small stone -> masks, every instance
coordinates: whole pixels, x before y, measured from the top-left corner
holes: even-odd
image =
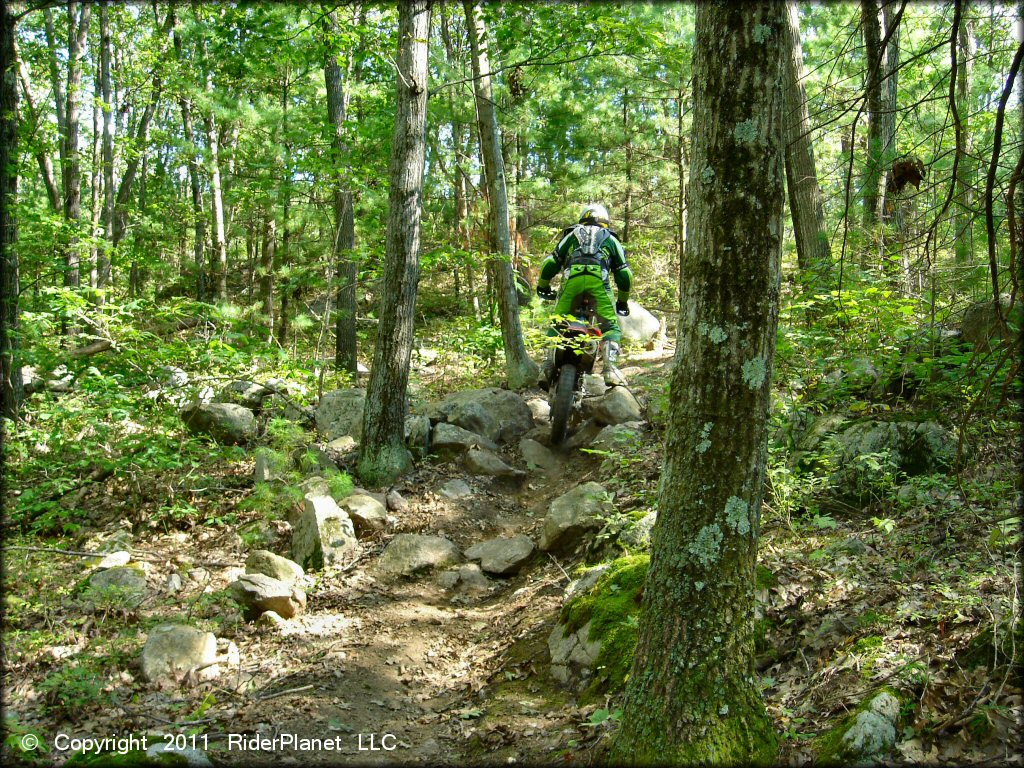
[[[523,471],[510,467],[496,455],[488,451],[473,448],[469,450],[465,457],[465,465],[468,470],[476,474],[500,477],[513,477],[520,478],[526,475]]]
[[[193,680],[197,681],[216,678],[220,671],[216,663],[216,639],[214,635],[189,626],[177,624],[158,625],[150,632],[142,652],[141,665],[144,676],[151,682],[171,681],[180,682],[195,669]]]
[[[125,566],[130,562],[131,558],[130,553],[124,550],[120,550],[111,553],[103,557],[97,565],[97,569],[108,569]]]
[[[574,545],[583,533],[601,528],[602,518],[610,514],[614,509],[607,492],[600,484],[590,482],[574,488],[552,502],[546,517],[539,547],[542,551],[549,551],[565,548]]]
[[[390,490],[386,496],[386,505],[387,509],[393,512],[404,512],[408,507],[408,503],[404,497],[396,490]]]
[[[159,741],[158,743],[152,744],[147,748],[145,753],[147,757],[153,758],[152,764],[161,766],[174,765],[180,765],[179,761],[166,759],[163,755],[172,755],[184,759],[184,765],[188,768],[213,768],[213,764],[203,750],[186,746],[180,748],[167,741]]]
[[[120,566],[96,572],[89,579],[90,591],[97,597],[104,593],[114,592],[117,596],[127,607],[136,608],[142,603],[146,595],[147,583],[145,574],[141,569],[130,566]]]
[[[601,397],[584,399],[583,404],[584,414],[591,417],[602,425],[610,425],[642,420],[642,410],[637,400],[626,387],[613,387],[609,393]]]
[[[476,544],[465,551],[466,558],[470,560],[479,560],[481,569],[485,572],[500,575],[511,575],[517,573],[528,560],[535,550],[534,544],[530,537],[522,534],[516,536],[498,538]]]
[[[254,464],[254,483],[257,484],[269,482],[272,476],[269,457],[262,451],[257,451]]]
[[[302,612],[306,605],[306,595],[301,589],[260,573],[248,573],[243,575],[229,586],[229,591],[242,607],[245,618],[251,620],[256,618],[265,611],[271,610],[287,620]]]
[[[412,576],[420,572],[457,563],[462,559],[461,554],[455,544],[448,539],[438,536],[411,534],[398,534],[388,544],[381,555],[379,562],[380,569],[386,573],[395,575]]]
[[[281,581],[290,586],[302,580],[305,574],[301,566],[289,559],[278,555],[267,550],[256,550],[249,554],[245,562],[246,573],[253,574],[262,574]]]
[[[172,573],[167,576],[165,583],[165,591],[172,595],[178,593],[182,588],[182,581],[181,576],[177,573]]]
[[[592,419],[588,419],[575,433],[573,433],[565,443],[565,447],[570,450],[578,449],[589,446],[601,431],[603,427]]]
[[[440,490],[440,494],[446,498],[453,500],[463,499],[471,496],[473,492],[469,486],[462,479],[452,479],[445,484]]]
[[[226,444],[243,444],[256,437],[256,420],[252,410],[232,403],[191,403],[182,409],[181,416],[189,431],[194,434],[207,434],[219,442]]]
[[[363,536],[385,529],[387,524],[387,515],[386,508],[377,500],[367,495],[353,494],[340,501],[339,506],[349,515],[352,520],[357,536]]]
[[[558,470],[561,463],[552,451],[537,441],[529,438],[523,438],[519,444],[520,451],[527,464],[535,466],[545,471],[550,472]]]
[[[256,619],[255,624],[257,627],[268,628],[281,628],[286,624],[286,620],[274,611],[270,610],[263,613]]]

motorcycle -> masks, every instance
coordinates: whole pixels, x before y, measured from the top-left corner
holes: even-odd
[[[596,300],[588,293],[581,293],[574,301],[570,309],[570,315],[558,321],[555,327],[558,334],[554,358],[554,371],[550,381],[549,396],[552,445],[560,445],[565,439],[571,414],[581,403],[583,396],[582,387],[583,377],[592,373],[599,352],[602,333],[597,323]]]

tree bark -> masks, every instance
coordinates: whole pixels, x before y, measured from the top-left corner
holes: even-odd
[[[632,130],[629,123],[629,113],[628,106],[629,92],[626,88],[623,92],[622,117],[622,123],[625,145],[625,162],[626,166],[625,195],[623,210],[623,224],[621,241],[625,246],[630,240],[632,209],[633,164]]]
[[[16,23],[9,4],[0,2],[0,478],[7,478],[3,462],[5,419],[16,419],[23,394],[19,348],[19,266],[17,250],[17,234],[14,206],[17,198],[18,136],[18,87],[14,45]],[[6,498],[5,492],[0,498]]]
[[[106,242],[100,247],[97,282],[99,289],[109,286],[111,275],[111,265],[110,254],[106,244],[113,241],[114,195],[113,114],[115,106],[113,102],[111,80],[111,39],[107,4],[100,5],[101,47],[100,65],[101,91],[103,104],[102,156],[104,195],[102,217],[102,225]]]
[[[184,134],[189,147],[188,152],[188,168],[194,224],[194,233],[193,256],[196,274],[196,299],[202,301],[207,298],[206,269],[205,261],[206,221],[202,193],[199,164],[199,150],[193,126],[191,101],[183,90],[179,95],[178,102],[182,118]],[[180,35],[175,27],[173,42],[179,64],[185,67],[186,63],[183,55]]]
[[[677,133],[676,156],[676,169],[678,178],[676,232],[676,241],[679,295],[682,296],[684,273],[684,259],[686,239],[686,184],[684,158],[683,120],[684,114],[684,88],[680,84],[677,95]]]
[[[511,249],[504,165],[501,152],[501,142],[492,93],[486,35],[482,14],[476,0],[464,0],[468,34],[471,45],[475,94],[479,124],[481,150],[487,177],[491,223],[495,247],[501,257],[491,260],[503,339],[508,387],[514,390],[531,386],[538,381],[539,369],[526,353],[519,316],[518,302],[511,261]]]
[[[63,180],[65,218],[69,225],[69,238],[65,259],[64,286],[77,288],[80,284],[80,260],[78,223],[80,218],[81,196],[81,161],[78,145],[79,141],[78,92],[81,86],[81,59],[84,54],[90,16],[91,6],[87,3],[82,5],[76,24],[75,15],[77,3],[68,2],[69,19],[68,66],[65,113],[66,125]]]
[[[786,117],[784,124],[786,146],[785,163],[789,204],[800,271],[810,278],[816,287],[827,287],[831,264],[830,244],[825,230],[822,197],[818,182],[804,80],[805,75],[796,1],[790,0],[788,6],[787,23],[784,28],[786,43],[786,56],[784,64],[784,86]]]
[[[970,93],[973,70],[973,60],[976,54],[976,46],[969,2],[963,2],[962,18],[958,38],[959,56],[956,87],[956,96],[961,127],[961,143],[963,152],[957,167],[954,207],[954,245],[955,263],[958,268],[957,281],[960,285],[965,285],[967,276],[963,271],[973,260],[973,206],[974,202],[973,187],[975,180],[975,166],[971,154],[971,130],[970,126],[971,100]]]
[[[216,253],[216,297],[221,301],[227,301],[227,247],[220,167],[218,134],[215,114],[211,105],[205,117],[205,123],[210,159],[211,191],[214,232],[214,246]],[[205,85],[207,95],[212,98],[213,92],[212,63],[207,60],[207,71]],[[206,51],[204,46],[204,60]]]
[[[378,333],[362,422],[362,442],[357,472],[363,481],[375,485],[387,484],[411,467],[411,456],[405,444],[404,427],[407,408],[407,390],[413,334],[419,265],[426,122],[430,4],[427,0],[410,0],[399,4],[396,113],[389,173],[389,208],[386,234],[385,261],[380,300]]]
[[[336,12],[327,12],[323,21],[325,44],[325,82],[327,94],[328,117],[331,130],[331,151],[333,182],[333,202],[335,221],[333,248],[338,283],[335,312],[335,364],[338,369],[347,371],[355,378],[357,374],[357,339],[356,330],[357,302],[356,297],[357,265],[353,257],[355,242],[353,196],[341,177],[348,151],[344,136],[347,102],[344,85],[344,73],[330,39],[339,30]]]
[[[273,300],[276,245],[276,221],[272,210],[267,210],[263,242],[261,254],[261,272],[259,282],[259,297],[267,333],[265,338],[268,344],[274,339],[274,304]]]
[[[684,281],[662,481],[634,662],[627,688],[622,725],[612,744],[611,763],[706,764],[771,764],[778,744],[753,677],[754,573],[765,464],[770,387],[778,316],[784,187],[783,123],[785,114],[782,88],[786,5],[774,2],[743,4],[722,1],[697,5],[694,74],[693,150]]]
[[[898,29],[888,30],[892,21],[891,6],[894,0],[861,0],[861,17],[868,71],[865,86],[868,116],[868,150],[862,192],[864,223],[869,227],[874,225],[883,214],[885,183],[895,152],[896,73],[899,54]],[[884,49],[881,43],[887,39]]]

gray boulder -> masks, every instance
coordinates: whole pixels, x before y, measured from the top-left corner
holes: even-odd
[[[614,387],[606,394],[597,398],[583,399],[583,411],[585,415],[591,417],[601,425],[612,425],[638,421],[642,421],[642,409],[635,397],[624,387]]]
[[[439,574],[436,581],[444,589],[480,594],[490,591],[491,582],[483,573],[479,565],[475,563],[468,563],[455,568],[444,571]]]
[[[265,398],[272,394],[271,390],[261,384],[248,380],[237,380],[230,383],[215,396],[214,402],[221,403],[234,403],[255,411],[261,410]]]
[[[528,466],[535,466],[547,472],[553,472],[558,470],[561,464],[559,460],[551,450],[537,441],[529,438],[523,438],[519,444],[520,451]]]
[[[598,422],[593,419],[588,419],[573,433],[565,443],[565,448],[572,450],[589,447],[600,433],[603,427]]]
[[[407,447],[416,459],[421,459],[429,453],[431,445],[431,424],[428,417],[421,415],[408,415],[404,424],[404,434]]]
[[[547,424],[550,417],[550,405],[546,397],[534,395],[534,396],[527,397],[525,401],[532,414],[535,424]]]
[[[577,578],[570,582],[566,589],[563,599],[563,604],[567,603],[575,597],[590,591],[595,586],[602,575],[609,570],[610,566],[607,562],[590,568],[585,571]]]
[[[288,558],[282,557],[268,550],[256,550],[249,554],[245,562],[246,574],[261,574],[280,581],[290,586],[302,580],[305,574],[301,566]]]
[[[378,500],[368,495],[354,494],[345,498],[339,503],[339,507],[347,512],[353,523],[356,536],[364,536],[374,532],[384,530],[387,524],[387,509]]]
[[[386,508],[391,511],[396,512],[404,512],[408,507],[408,503],[404,497],[396,490],[390,490],[386,495]]]
[[[147,581],[145,573],[139,568],[131,566],[117,566],[98,571],[91,576],[89,580],[90,591],[95,597],[103,593],[116,593],[120,602],[131,608],[137,608],[144,600],[147,590]]]
[[[591,676],[600,651],[600,642],[588,639],[592,623],[588,621],[585,625],[573,632],[568,631],[565,625],[557,622],[548,639],[548,643],[551,659],[550,672],[555,679],[564,684],[574,679],[585,680]]]
[[[533,427],[533,413],[522,397],[514,392],[493,387],[482,389],[457,392],[428,408],[427,413],[433,422],[445,421],[481,435],[494,442],[509,442],[517,439]]]
[[[227,444],[240,444],[248,442],[256,436],[257,429],[256,420],[252,410],[232,403],[191,403],[182,409],[181,416],[189,431],[194,434],[208,434],[219,442]]]
[[[469,485],[460,479],[451,479],[439,490],[440,495],[451,500],[458,500],[472,496],[473,492]]]
[[[481,569],[485,572],[498,575],[512,575],[518,572],[529,559],[535,550],[534,544],[530,537],[522,534],[512,537],[501,537],[476,544],[465,551],[465,557],[469,560],[479,560]]]
[[[432,450],[442,456],[448,456],[463,453],[474,447],[483,447],[492,450],[497,450],[496,444],[479,434],[470,431],[454,424],[440,422],[434,426],[431,441]]]
[[[341,565],[359,550],[352,521],[348,514],[329,496],[320,496],[307,493],[304,499],[304,511],[294,526],[291,549],[292,559],[307,570]]]
[[[994,342],[1004,341],[1013,333],[1018,343],[1020,339],[1023,311],[1019,298],[1011,313],[1010,308],[1010,297],[1005,294],[1000,297],[1000,314],[1007,322],[1007,329],[997,319],[995,304],[991,299],[974,303],[965,310],[960,327],[963,340],[974,345],[976,350],[987,351]]]
[[[399,576],[413,576],[421,572],[444,567],[460,562],[462,558],[458,548],[454,543],[443,537],[430,535],[408,534],[398,534],[387,545],[380,557],[379,566],[384,573]]]
[[[856,715],[853,722],[844,734],[836,755],[832,757],[845,764],[871,765],[881,761],[896,743],[896,731],[895,726],[900,710],[900,704],[897,698],[887,691],[883,691],[872,699],[867,708]]]
[[[957,450],[956,434],[936,422],[890,421],[864,420],[853,424],[831,438],[822,449],[831,455],[831,463],[836,469],[832,476],[833,487],[843,494],[858,495],[873,483],[882,473],[875,463],[881,464],[887,471],[913,476],[944,471],[955,462]]]
[[[357,441],[361,440],[362,419],[366,396],[365,390],[360,388],[334,390],[323,394],[315,411],[316,429],[330,441],[346,435],[352,437]]]
[[[643,423],[638,421],[606,426],[601,430],[590,444],[590,448],[608,451],[620,451],[633,445],[640,431],[643,427]]]
[[[230,585],[228,589],[233,598],[243,607],[243,615],[248,620],[254,620],[267,611],[273,611],[286,620],[302,612],[306,606],[306,595],[302,589],[261,573],[246,573]]]
[[[217,643],[214,635],[189,626],[174,624],[156,626],[150,633],[142,651],[141,666],[145,678],[151,682],[180,682],[194,671],[192,678],[195,682],[219,676],[219,667],[215,664],[217,657]]]
[[[627,317],[617,317],[622,333],[623,339],[645,344],[658,336],[660,328],[660,320],[635,301],[631,300],[627,303],[631,312]]]
[[[603,518],[614,511],[614,507],[609,499],[607,491],[599,483],[589,482],[578,486],[551,502],[538,548],[544,551],[553,551],[567,548],[575,544],[582,534],[600,529],[603,524]]]
[[[500,457],[489,451],[473,448],[465,454],[464,463],[467,469],[475,474],[502,477],[522,478],[526,474],[521,470],[515,469],[504,462]]]

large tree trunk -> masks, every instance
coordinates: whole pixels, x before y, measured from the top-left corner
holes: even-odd
[[[107,4],[101,4],[100,9],[101,43],[100,69],[102,98],[103,102],[102,157],[104,194],[102,220],[105,241],[100,247],[97,282],[99,289],[109,286],[111,275],[111,263],[108,243],[112,242],[114,207],[113,115],[114,107],[111,82],[111,39]]]
[[[182,118],[184,134],[188,145],[188,167],[194,225],[194,235],[193,254],[196,276],[196,299],[202,301],[207,298],[205,254],[206,228],[206,220],[202,196],[199,162],[199,150],[193,126],[191,102],[183,89],[178,98],[178,102]],[[183,54],[180,36],[176,28],[173,35],[173,42],[178,62],[182,65],[186,64]]]
[[[893,0],[861,0],[861,20],[866,53],[867,75],[865,86],[868,116],[868,150],[862,190],[863,217],[866,225],[873,226],[883,214],[884,191],[887,173],[894,157],[895,143],[896,73],[899,53],[898,29],[888,29],[893,22],[892,6]]]
[[[407,389],[412,346],[419,264],[426,121],[430,6],[429,0],[410,0],[399,4],[396,113],[389,176],[390,183],[385,262],[379,308],[379,325],[362,424],[362,442],[357,471],[363,481],[373,485],[384,485],[411,468],[411,456],[405,444],[404,427],[407,408]]]
[[[799,270],[812,279],[816,287],[827,287],[831,264],[830,246],[824,223],[822,196],[818,182],[804,80],[805,75],[796,1],[788,0],[788,22],[784,28],[786,36],[786,56],[784,64],[785,119],[784,126],[786,147],[785,162],[789,203],[796,245]]]
[[[211,106],[205,117],[205,123],[210,160],[211,190],[214,232],[214,246],[216,253],[216,284],[217,298],[222,301],[227,301],[227,247],[220,167],[219,148],[219,140],[215,115]],[[212,64],[208,63],[208,69],[206,77],[206,90],[208,97],[213,95]]]
[[[966,285],[966,271],[973,260],[973,188],[975,173],[975,165],[971,155],[971,127],[970,123],[971,105],[970,91],[976,46],[973,23],[969,15],[970,9],[969,2],[964,1],[958,37],[959,50],[956,89],[956,97],[961,127],[961,145],[963,152],[957,165],[956,188],[954,203],[954,241],[955,263],[957,267],[957,282],[961,285]]]
[[[492,93],[486,36],[482,14],[476,0],[464,0],[468,34],[471,43],[475,93],[482,155],[487,178],[491,223],[495,248],[502,258],[492,259],[491,264],[497,298],[505,354],[508,385],[510,389],[521,389],[535,384],[539,376],[539,368],[526,353],[519,316],[518,302],[512,268],[508,205],[506,195],[505,172],[501,151],[501,142]]]
[[[344,123],[346,118],[347,100],[344,88],[344,74],[331,41],[338,31],[336,12],[329,12],[324,16],[325,50],[325,78],[329,122],[331,127],[332,169],[336,176],[333,183],[333,199],[335,222],[333,245],[338,284],[335,313],[335,364],[338,369],[348,371],[355,379],[357,375],[356,296],[357,266],[353,256],[355,244],[353,197],[341,177],[345,158],[348,153],[344,138]]]
[[[651,561],[644,590],[638,643],[627,689],[622,725],[612,747],[611,762],[675,764],[768,764],[774,761],[777,744],[753,675],[754,574],[765,464],[769,398],[778,315],[783,199],[783,79],[785,4],[777,3],[739,4],[726,1],[697,5],[694,65],[695,94],[686,263],[658,517],[652,536]]]
[[[273,300],[276,245],[276,221],[272,210],[267,210],[263,242],[261,254],[261,263],[259,285],[259,298],[262,309],[263,319],[267,329],[266,340],[268,344],[274,339],[274,305]]]
[[[625,143],[625,156],[626,172],[623,213],[623,225],[621,237],[621,242],[625,245],[630,243],[632,208],[633,164],[632,129],[629,122],[629,110],[628,106],[629,92],[626,88],[623,93],[622,116],[622,125]]]
[[[77,3],[68,2],[69,19],[68,68],[65,113],[66,125],[63,183],[64,189],[65,218],[69,225],[69,239],[65,259],[64,286],[77,288],[80,284],[80,266],[81,256],[78,230],[81,204],[81,162],[78,144],[80,123],[78,114],[79,92],[81,85],[81,59],[84,54],[90,16],[91,6],[87,3],[82,5],[76,24],[75,15]]]
[[[98,281],[99,252],[101,212],[101,186],[102,172],[100,119],[101,121],[102,103],[100,65],[97,63],[94,79],[94,87],[92,117],[92,133],[93,137],[91,161],[90,194],[90,236],[91,240],[89,262],[90,270],[89,287],[96,290]],[[93,293],[94,300],[99,298]]]
[[[13,207],[17,197],[18,117],[18,89],[14,47],[15,33],[15,21],[9,4],[0,2],[0,478],[7,478],[3,462],[5,419],[12,419],[16,417],[22,398],[22,383],[19,358],[19,266],[16,248],[17,234]],[[0,488],[0,499],[6,498],[5,489]]]

